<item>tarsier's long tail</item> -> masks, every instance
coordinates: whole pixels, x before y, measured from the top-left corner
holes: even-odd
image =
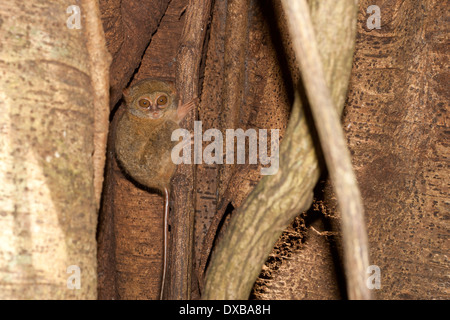
[[[164,290],[165,280],[167,265],[167,258],[168,236],[168,226],[169,204],[169,192],[167,188],[164,188],[165,205],[164,208],[164,228],[163,235],[164,239],[163,248],[163,269],[161,285],[160,294],[160,300],[164,299],[163,298],[163,294]]]

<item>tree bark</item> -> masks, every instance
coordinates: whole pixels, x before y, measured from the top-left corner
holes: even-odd
[[[264,177],[251,193],[238,210],[237,214],[232,218],[223,238],[213,255],[207,272],[203,299],[247,299],[264,262],[281,233],[297,214],[308,208],[312,200],[312,191],[319,176],[319,167],[315,148],[305,115],[301,107],[300,95],[297,93],[287,131],[280,148],[280,168],[278,174],[271,176]],[[324,62],[329,87],[336,105],[341,111],[346,88],[342,83],[347,83],[350,71],[354,37],[355,9],[353,1],[339,2],[338,9],[347,13],[342,20],[337,20],[335,28],[341,30],[342,43],[348,44],[342,51],[331,57],[322,56],[322,60],[336,61],[343,72],[333,75],[334,78],[330,81],[332,70],[329,62]],[[331,45],[325,41],[320,44],[326,48]],[[325,39],[334,35],[322,35],[319,39]],[[320,20],[320,10],[314,18]],[[334,83],[338,84],[335,88]]]
[[[372,290],[376,299],[448,299],[446,273],[448,262],[445,255],[448,250],[445,240],[448,191],[443,178],[449,173],[445,163],[448,156],[445,132],[449,127],[445,120],[448,97],[446,64],[447,54],[445,18],[446,4],[441,1],[376,1],[362,0],[359,4],[355,53],[343,120],[343,124],[365,207],[370,249],[370,262],[381,269],[381,288]],[[342,262],[336,258],[341,251],[340,227],[335,195],[328,183],[323,182],[317,190],[314,208],[301,217],[303,222],[299,241],[294,238],[291,226],[274,249],[261,274],[253,293],[255,299],[341,299],[346,297],[345,285],[342,281]],[[371,5],[378,5],[381,11],[381,29],[369,29],[366,24],[373,12],[367,12]]]
[[[85,1],[82,6],[81,29],[69,29],[66,24],[69,15],[66,11],[67,3],[63,1],[42,2],[32,1],[25,3],[18,1],[3,2],[0,6],[0,21],[3,37],[0,53],[0,71],[3,75],[0,79],[0,125],[3,130],[0,141],[0,178],[2,187],[0,191],[0,299],[95,299],[97,290],[96,255],[96,244],[95,237],[97,220],[98,190],[94,186],[94,165],[97,177],[101,175],[102,160],[98,161],[93,159],[95,137],[105,133],[103,126],[94,128],[96,107],[104,120],[107,82],[104,74],[108,59],[102,41],[95,1]],[[98,143],[96,151],[104,154],[104,144]]]
[[[173,213],[170,220],[171,228],[171,247],[170,245],[168,288],[165,298],[172,299],[190,299],[193,272],[194,252],[194,201],[193,192],[195,188],[195,171],[194,158],[191,156],[192,164],[179,164],[172,180],[173,200]],[[203,0],[199,1],[190,1],[186,11],[186,19],[178,50],[176,71],[177,89],[181,103],[185,103],[199,96],[199,73],[207,24],[210,14],[211,0]],[[195,117],[195,112],[187,116],[183,121],[186,129],[193,133]]]
[[[364,211],[360,193],[353,170],[350,156],[341,126],[339,117],[333,104],[327,85],[319,55],[315,33],[311,21],[307,0],[300,0],[295,2],[283,1],[283,4],[300,69],[302,70],[302,76],[315,124],[321,144],[328,170],[336,192],[342,219],[342,235],[344,247],[344,262],[347,279],[347,291],[350,299],[371,299],[371,293],[366,284],[366,272],[369,265],[369,254],[367,234],[364,218]]]
[[[106,177],[98,235],[99,247],[99,299],[159,299],[162,269],[163,245],[163,197],[158,193],[142,189],[127,178],[117,165],[114,153],[115,124],[124,108],[120,105],[115,112],[110,127],[110,137],[108,143],[108,156]],[[166,11],[158,11],[158,22],[153,19],[147,21],[144,14],[148,10],[161,10],[161,0],[145,2],[146,9],[126,11],[126,7],[137,5],[123,2],[124,8],[117,7],[110,1],[102,3],[106,6],[103,11],[104,24],[111,27],[105,27],[109,50],[119,56],[114,61],[117,74],[110,77],[120,77],[115,81],[116,85],[120,83],[124,86],[130,82],[127,72],[122,73],[118,70],[135,70],[138,65],[140,67],[132,76],[130,85],[137,81],[147,78],[155,78],[175,81],[175,59],[184,23],[183,9],[187,5],[187,0],[172,0]],[[139,25],[138,21],[145,23],[152,23],[152,31],[149,35]],[[122,14],[126,15],[126,19],[135,21],[132,26],[124,26],[120,24]],[[122,38],[117,36],[125,32],[130,39],[121,45]],[[135,46],[145,48],[144,54],[135,55]],[[128,50],[134,58],[126,59]]]
[[[374,292],[379,298],[446,298],[445,218],[448,189],[445,185],[446,161],[445,133],[449,126],[445,122],[447,96],[446,79],[445,4],[434,0],[409,2],[401,1],[364,1],[359,1],[357,44],[349,92],[346,97],[347,81],[338,79],[347,71],[350,60],[322,59],[335,106],[342,107],[347,96],[344,126],[366,209],[372,262],[381,268],[381,289]],[[283,139],[300,75],[279,1],[258,0],[254,1],[215,1],[200,69],[199,82],[184,87],[189,90],[196,86],[201,95],[197,112],[204,131],[211,128],[278,128]],[[162,254],[162,196],[138,188],[127,180],[115,165],[113,154],[110,159],[103,204],[103,219],[114,219],[114,224],[99,230],[99,263],[103,268],[99,277],[104,280],[101,291],[114,290],[113,294],[104,294],[103,298],[126,299],[150,299],[158,297]],[[315,189],[315,201],[310,211],[299,214],[281,236],[262,270],[251,297],[258,299],[333,299],[347,297],[341,261],[340,217],[330,185],[323,181]],[[177,50],[187,12],[188,0],[171,0],[167,11],[162,0],[127,3],[128,9],[119,7],[126,1],[99,1],[106,6],[103,15],[109,48],[117,64],[114,74],[116,101],[126,83],[149,77],[176,80]],[[205,266],[223,238],[233,216],[241,214],[239,209],[261,178],[259,165],[211,165],[201,164],[181,192],[176,195],[179,207],[191,191],[193,180],[195,220],[194,248],[200,281]],[[339,35],[343,30],[334,23],[343,20],[345,25],[355,17],[355,12],[342,11],[335,0],[309,1],[319,43],[321,57],[340,57],[353,46],[350,32],[344,40]],[[366,25],[369,5],[374,4],[381,8],[381,29],[369,30]],[[176,268],[188,269],[184,259]],[[153,13],[151,19],[146,19],[148,11]],[[108,269],[107,260],[115,267]],[[187,292],[187,285],[178,288]]]
[[[94,93],[94,107],[95,111],[94,126],[94,152],[93,156],[94,166],[94,188],[96,203],[96,209],[100,208],[101,197],[103,186],[105,162],[106,160],[106,149],[109,125],[109,69],[111,61],[111,57],[106,47],[106,43],[101,20],[99,7],[97,1],[84,1],[82,9],[85,14],[86,28],[86,44],[90,59],[92,84]]]

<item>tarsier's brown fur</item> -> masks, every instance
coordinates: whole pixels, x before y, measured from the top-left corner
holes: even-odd
[[[167,245],[167,223],[170,180],[175,171],[176,167],[171,158],[171,152],[177,142],[171,141],[172,132],[178,128],[180,122],[194,106],[195,100],[180,106],[173,83],[145,78],[123,92],[127,109],[120,118],[116,130],[115,149],[117,158],[122,168],[137,182],[147,187],[161,191],[165,197],[164,234],[164,262],[161,289],[161,299],[162,297],[166,267]],[[161,96],[164,103],[159,104]]]
[[[122,116],[118,123],[116,131],[116,154],[119,161],[124,170],[135,180],[139,183],[145,186],[162,191],[169,186],[171,178],[175,170],[176,166],[171,160],[171,151],[176,142],[171,142],[171,135],[173,131],[179,127],[176,110],[178,101],[174,90],[170,84],[164,82],[152,80],[146,80],[139,82],[124,93],[127,110]],[[138,103],[138,99],[144,95],[157,92],[158,94],[163,93],[168,96],[168,105],[163,112],[163,116],[158,119],[154,119],[147,117]]]

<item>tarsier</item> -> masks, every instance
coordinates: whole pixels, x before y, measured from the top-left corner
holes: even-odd
[[[171,158],[171,150],[177,142],[171,140],[172,132],[179,128],[179,123],[194,107],[195,99],[186,104],[181,105],[179,101],[173,84],[168,82],[149,79],[143,79],[123,92],[127,110],[123,114],[117,123],[115,146],[116,155],[122,168],[137,182],[149,188],[161,191],[165,196],[163,267],[160,295],[162,300],[167,265],[168,223],[170,181],[175,171],[176,167]]]

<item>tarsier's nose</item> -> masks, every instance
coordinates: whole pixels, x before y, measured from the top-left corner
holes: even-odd
[[[149,109],[150,110],[153,112],[155,112],[159,111],[158,106],[155,104],[150,104]]]

